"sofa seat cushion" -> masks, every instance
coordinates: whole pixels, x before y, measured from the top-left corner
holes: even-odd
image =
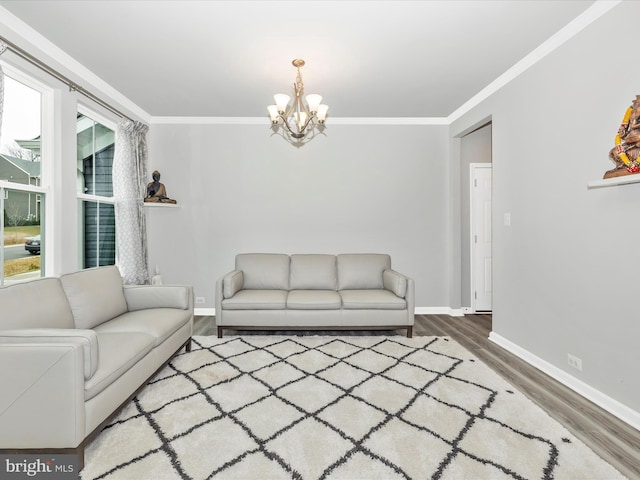
[[[285,290],[241,290],[232,297],[224,300],[221,303],[223,309],[230,310],[282,310],[286,308],[287,294],[289,293]]]
[[[184,325],[188,323],[191,317],[191,311],[168,308],[157,308],[140,310],[123,314],[94,328],[94,331],[101,333],[121,333],[138,332],[147,334],[153,336],[155,340],[154,346],[158,346]]]
[[[379,290],[368,289],[364,290],[342,290],[339,292],[341,296],[344,309],[383,309],[402,310],[407,308],[406,300],[398,297],[388,290]]]
[[[327,310],[340,309],[342,305],[342,301],[340,296],[336,291],[328,290],[291,290],[287,298],[287,308],[301,310]]]
[[[98,358],[98,367],[93,377],[85,382],[85,400],[91,399],[110,385],[152,350],[156,339],[152,335],[136,332],[112,333],[98,332],[99,353]]]

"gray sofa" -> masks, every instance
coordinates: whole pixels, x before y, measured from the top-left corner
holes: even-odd
[[[193,296],[191,286],[124,286],[117,267],[111,266],[80,271],[55,278],[45,278],[0,288],[0,451],[7,453],[74,453],[78,455],[78,469],[82,468],[84,461],[84,447],[125,404],[183,347],[190,350],[193,322]]]
[[[309,254],[244,253],[235,257],[235,269],[216,281],[216,321],[218,337],[222,337],[223,329],[242,330],[275,330],[406,329],[408,338],[412,336],[414,321],[414,283],[412,279],[391,269],[391,256],[384,254],[342,254],[338,255]]]

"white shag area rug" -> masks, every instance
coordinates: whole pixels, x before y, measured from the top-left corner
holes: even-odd
[[[193,352],[178,355],[87,448],[81,479],[243,479],[445,479],[449,480],[516,479],[547,479],[612,480],[625,478],[551,417],[449,337],[351,336],[260,336],[248,335],[224,338],[194,337]]]

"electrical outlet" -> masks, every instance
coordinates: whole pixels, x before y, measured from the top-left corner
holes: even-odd
[[[204,304],[206,299],[204,298],[206,297],[196,297],[195,299],[195,303],[198,304]]]
[[[568,354],[568,362],[569,366],[570,366],[578,370],[578,371],[582,371],[582,360],[579,358],[571,354]]]

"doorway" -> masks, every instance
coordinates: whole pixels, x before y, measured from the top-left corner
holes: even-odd
[[[476,271],[472,261],[472,249],[475,245],[475,238],[472,225],[473,218],[472,211],[472,188],[473,182],[471,164],[492,166],[492,121],[488,119],[460,135],[460,168],[459,172],[460,216],[460,284],[462,313],[476,313]],[[484,312],[492,311],[492,306],[484,301],[477,305]],[[491,277],[490,270],[485,269],[486,273]]]

